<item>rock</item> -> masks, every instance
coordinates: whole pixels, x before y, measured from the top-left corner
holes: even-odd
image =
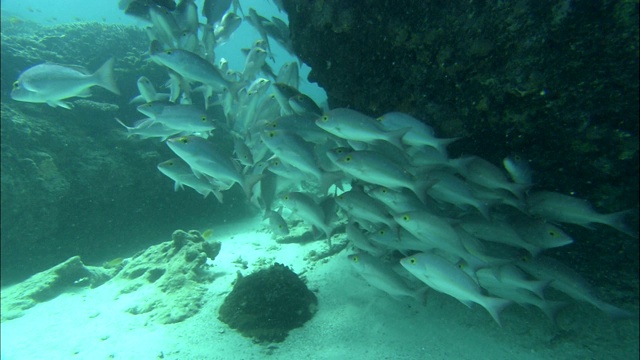
[[[261,270],[245,277],[239,276],[232,291],[225,299],[219,310],[219,319],[238,331],[244,336],[253,338],[257,342],[280,342],[284,341],[290,330],[301,326],[313,316],[317,310],[317,299],[314,293],[309,290],[301,279],[289,268],[276,262],[271,268]]]
[[[196,314],[203,304],[203,296],[206,292],[205,284],[213,280],[212,274],[208,270],[207,260],[214,260],[221,248],[220,242],[207,242],[198,231],[192,230],[188,232],[177,230],[172,234],[172,240],[155,245],[136,255],[123,267],[113,281],[124,280],[127,284],[120,292],[121,296],[142,290],[145,294],[144,301],[128,309],[129,313],[136,314],[148,313],[151,320],[164,324],[180,322]]]
[[[50,269],[37,274],[25,281],[16,285],[3,290],[1,294],[2,317],[2,321],[13,319],[23,315],[23,311],[43,302],[50,300],[65,292],[71,291],[81,288],[94,288],[100,286],[108,280],[115,274],[115,270],[83,265],[79,256],[74,256],[66,261]]]

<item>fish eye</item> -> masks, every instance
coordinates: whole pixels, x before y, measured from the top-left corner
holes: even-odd
[[[352,261],[357,263],[358,261],[359,263],[359,258],[357,256],[353,256],[352,259]]]
[[[283,196],[284,201],[285,200],[289,200],[289,196],[288,195],[284,195],[286,196]]]
[[[348,162],[350,162],[352,159],[353,158],[349,155],[347,156],[343,159],[343,161]]]
[[[381,188],[380,192],[381,190],[381,192],[386,194],[388,191],[386,188]]]
[[[321,121],[325,122],[329,120],[329,117],[325,115],[325,117],[324,115],[321,119]]]
[[[404,215],[402,218],[403,220],[408,221],[411,219],[409,215]]]
[[[182,137],[177,140],[184,144],[187,144],[189,141],[187,137]]]
[[[201,119],[202,122],[206,122],[207,120],[206,116],[202,116]]]
[[[171,161],[170,161],[166,163],[168,164],[166,165],[172,166],[175,164]]]
[[[413,265],[417,264],[417,262],[416,258],[410,258],[409,261],[410,264]]]
[[[271,139],[272,138],[276,136],[276,133],[272,131],[273,132],[269,132],[268,135]]]
[[[549,230],[548,234],[550,235],[548,236],[555,237],[558,235],[554,230]]]
[[[168,50],[164,52],[166,53],[164,54],[171,55],[172,55],[173,51],[174,50]]]
[[[15,89],[19,88],[19,82],[17,81],[15,81],[12,86],[13,86],[14,90]]]

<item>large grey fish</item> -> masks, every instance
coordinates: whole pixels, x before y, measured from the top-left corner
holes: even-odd
[[[541,280],[550,280],[550,286],[568,295],[576,300],[588,302],[608,314],[611,318],[616,319],[630,318],[634,315],[630,312],[605,302],[597,297],[596,292],[585,279],[572,269],[551,257],[539,256],[535,258],[524,257],[516,265],[531,275]]]
[[[491,297],[484,295],[481,288],[475,280],[458,266],[455,264],[438,255],[430,253],[419,253],[402,259],[400,263],[406,269],[430,287],[440,292],[450,295],[469,307],[475,302],[485,308],[500,326],[499,312],[513,302],[499,298]]]
[[[91,95],[89,88],[93,86],[100,86],[116,94],[120,94],[113,76],[113,67],[114,59],[110,58],[96,72],[90,73],[83,67],[72,65],[63,65],[51,63],[40,64],[25,70],[13,84],[11,95],[12,99],[19,101],[37,103],[46,103],[54,108],[58,106],[68,109],[72,107],[61,100],[73,97],[87,97]]]
[[[403,150],[402,138],[410,128],[390,131],[385,130],[376,119],[351,109],[343,108],[337,108],[331,110],[326,114],[316,120],[316,125],[328,132],[347,140],[369,143],[378,140],[384,140]]]
[[[372,286],[385,292],[393,297],[407,297],[412,298],[418,301],[422,301],[422,291],[417,291],[408,287],[407,283],[402,276],[395,272],[390,265],[385,263],[379,259],[366,253],[348,255],[351,264],[356,271]]]
[[[238,165],[228,156],[219,151],[211,142],[196,136],[180,136],[182,137],[172,138],[167,141],[167,145],[173,151],[189,165],[197,176],[207,175],[226,185],[227,188],[236,183],[240,185],[250,199],[251,188],[259,180],[260,176],[249,176],[245,177],[242,173]]]
[[[157,165],[158,170],[175,182],[174,186],[174,190],[182,189],[184,185],[190,187],[202,195],[206,198],[209,194],[213,193],[221,204],[223,202],[223,198],[219,188],[218,190],[206,177],[196,177],[189,166],[183,160],[176,158],[162,162]]]
[[[527,203],[531,214],[540,216],[550,221],[554,221],[579,225],[589,228],[594,223],[598,223],[610,226],[630,236],[637,238],[639,234],[630,228],[625,222],[626,217],[632,213],[629,210],[607,214],[602,214],[593,209],[590,203],[586,200],[554,192],[545,191],[541,191],[531,194],[527,199]]]
[[[126,128],[128,133],[128,137],[133,136],[138,136],[142,139],[153,138],[160,138],[161,142],[172,136],[179,134],[181,131],[164,126],[162,123],[155,122],[155,120],[150,118],[143,119],[135,122],[133,127],[128,126],[116,117],[116,121],[121,125]]]
[[[218,90],[226,88],[234,94],[238,87],[233,84],[221,75],[220,70],[215,66],[195,53],[181,49],[171,49],[162,51],[160,46],[154,40],[151,45],[150,55],[152,60],[171,69],[183,77],[190,80],[200,82]]]

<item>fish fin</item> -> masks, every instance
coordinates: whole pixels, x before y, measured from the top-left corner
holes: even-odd
[[[619,320],[637,317],[634,314],[626,310],[619,308],[615,306],[599,300],[592,302],[593,304],[608,315],[611,319],[615,320]]]
[[[129,127],[120,120],[121,119],[116,118],[115,119],[118,123],[124,127],[129,131],[130,131],[134,128],[130,127]]]
[[[72,105],[68,103],[60,101],[61,100],[49,100],[51,101],[47,101],[47,104],[52,107],[59,107],[57,106],[67,109],[71,109],[72,107]]]
[[[403,141],[402,143],[402,139],[411,129],[411,127],[406,127],[408,128],[404,128],[396,130],[386,132],[387,136],[387,141],[395,146],[399,149],[403,151],[405,150],[405,147]]]
[[[178,189],[184,190],[184,188],[182,184],[183,183],[181,183],[177,181],[174,184],[174,191],[178,191]]]
[[[544,291],[551,281],[552,280],[535,280],[527,283],[526,289],[530,291],[536,295],[541,299],[545,299],[544,295]]]
[[[500,327],[502,326],[500,319],[499,314],[502,310],[513,303],[513,301],[507,300],[501,298],[489,297],[483,297],[480,304],[489,312],[493,319],[497,322]]]
[[[114,93],[115,94],[120,95],[120,92],[115,81],[113,74],[113,70],[114,58],[109,58],[93,75],[96,79],[96,85],[100,86]]]
[[[538,306],[541,311],[551,320],[553,324],[556,324],[556,320],[557,314],[560,310],[568,305],[568,303],[563,301],[546,301]]]
[[[624,233],[636,239],[638,238],[638,232],[630,227],[626,222],[627,217],[635,214],[638,210],[632,209],[622,211],[604,215],[603,218],[603,223],[612,227],[619,231]]]

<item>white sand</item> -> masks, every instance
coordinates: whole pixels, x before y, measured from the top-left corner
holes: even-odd
[[[347,250],[317,264],[302,259],[310,250],[323,248],[321,243],[278,245],[264,229],[265,225],[255,220],[246,223],[216,228],[213,239],[223,242],[222,249],[212,268],[219,276],[210,284],[206,304],[197,315],[177,324],[161,325],[148,321],[147,314],[131,315],[124,310],[137,303],[144,294],[140,291],[114,298],[124,284],[111,281],[95,289],[67,293],[26,311],[24,316],[1,323],[2,360],[71,359],[264,359],[458,359],[638,359],[638,320],[611,322],[603,313],[587,304],[573,304],[561,313],[556,327],[538,310],[511,306],[502,314],[503,328],[499,327],[481,306],[470,309],[446,295],[430,292],[427,305],[399,301],[370,286],[356,274],[346,260]],[[217,319],[218,310],[228,292],[240,266],[232,262],[240,257],[248,262],[250,268],[241,270],[244,275],[251,273],[259,257],[289,265],[297,274],[305,270],[309,288],[318,291],[319,310],[314,317],[301,328],[293,330],[285,341],[272,346],[255,344]]]

